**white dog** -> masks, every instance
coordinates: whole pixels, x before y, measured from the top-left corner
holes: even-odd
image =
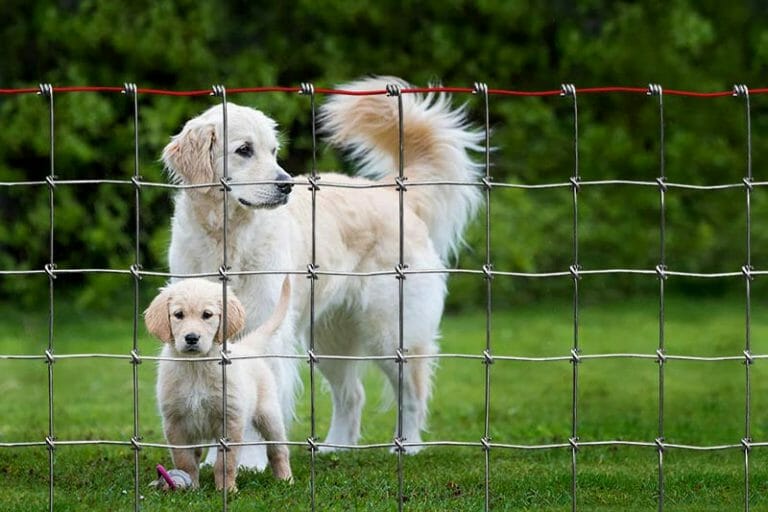
[[[163,150],[163,160],[174,182],[193,185],[219,182],[223,175],[223,159],[226,151],[230,182],[227,243],[228,263],[232,271],[261,270],[305,270],[312,259],[311,193],[302,186],[291,194],[291,178],[277,163],[276,123],[259,111],[229,103],[228,108],[228,146],[223,148],[222,106],[215,106],[188,122]],[[334,95],[325,103],[320,116],[321,129],[332,144],[351,152],[360,165],[359,177],[324,173],[316,197],[316,266],[322,271],[367,273],[393,270],[399,263],[399,194],[393,185],[398,172],[399,144],[397,99],[380,94],[361,96]],[[404,286],[404,346],[410,358],[403,367],[403,438],[408,443],[418,444],[425,426],[433,365],[429,356],[438,353],[437,337],[446,291],[446,275],[440,273],[461,241],[462,234],[481,197],[478,186],[421,185],[409,187],[405,193],[403,256],[409,271],[429,268],[437,273],[408,274]],[[399,341],[398,282],[394,276],[354,276],[320,275],[316,281],[315,342],[316,355],[389,356],[375,361],[397,390],[399,378],[395,356]],[[403,94],[404,175],[411,180],[478,182],[480,169],[471,159],[468,152],[478,150],[482,134],[468,127],[463,109],[454,110],[445,96]],[[176,197],[169,257],[171,273],[216,273],[222,263],[223,194],[220,186],[183,189]],[[360,435],[360,417],[364,399],[359,360],[320,359],[318,366],[332,390],[333,412],[326,443],[340,448],[357,443]],[[245,304],[250,329],[262,321],[279,296],[281,276],[262,274],[232,277],[231,286]],[[291,353],[290,343],[299,338],[307,347],[310,319],[309,281],[304,276],[293,276],[292,310],[282,336],[275,337],[269,349],[275,353]],[[284,358],[276,370],[286,422],[291,419],[298,365]],[[387,84],[408,85],[396,78],[371,78],[345,85],[341,89],[383,90]],[[242,457],[241,464],[258,467],[263,461]],[[323,183],[363,187],[356,189],[327,186]],[[274,180],[277,184],[252,184],[260,180]],[[406,450],[412,454],[420,449],[412,444]],[[393,187],[364,188],[384,183]]]
[[[201,279],[188,279],[163,288],[145,312],[145,321],[149,332],[165,343],[161,356],[188,359],[188,361],[159,361],[157,396],[167,442],[177,445],[190,445],[221,438],[223,417],[222,388],[222,369],[219,361],[201,361],[196,359],[220,356],[218,347],[222,340],[222,285]],[[285,442],[286,436],[282,413],[278,399],[278,383],[265,359],[232,359],[226,373],[227,397],[227,437],[234,443],[243,442],[246,425],[250,425],[268,441]],[[271,317],[259,327],[228,347],[230,357],[264,355],[264,347],[283,321],[290,302],[290,282],[286,277],[279,303]],[[199,485],[200,449],[174,448],[171,452],[175,467],[190,474],[193,488]],[[214,466],[215,484],[219,490],[226,484],[229,490],[236,491],[237,447],[233,446],[225,466],[220,452]],[[287,445],[270,444],[266,451],[275,477],[284,480],[292,479]],[[242,304],[230,292],[227,297],[227,338],[235,335],[246,324]]]

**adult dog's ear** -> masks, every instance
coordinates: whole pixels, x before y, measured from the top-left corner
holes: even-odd
[[[228,340],[238,334],[245,327],[245,319],[246,317],[244,307],[236,296],[230,292],[227,297],[227,326],[226,335]],[[221,326],[216,335],[216,341],[220,343],[224,342],[221,335],[222,331]]]
[[[212,150],[216,140],[216,130],[214,125],[210,123],[202,123],[194,120],[187,123],[181,132],[173,137],[170,143],[166,145],[162,153],[162,160],[172,179],[187,184],[201,184],[214,182],[216,178],[213,169]]]
[[[144,313],[145,323],[148,331],[162,342],[169,343],[173,342],[173,335],[171,331],[168,306],[170,295],[164,288],[153,300]]]

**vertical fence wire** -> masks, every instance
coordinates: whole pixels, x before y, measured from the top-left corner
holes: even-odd
[[[573,284],[573,343],[571,352],[572,374],[572,411],[571,434],[569,441],[571,448],[571,507],[573,512],[577,510],[577,463],[578,441],[578,411],[579,375],[578,366],[580,362],[579,327],[579,292],[580,268],[578,251],[579,247],[578,238],[579,231],[578,214],[578,194],[580,189],[579,158],[578,107],[576,89],[573,84],[562,84],[561,89],[561,95],[572,98],[573,110],[573,131],[574,165],[573,174],[570,180],[572,192],[573,220],[572,230],[573,252],[573,263],[570,268]]]
[[[223,176],[221,180],[222,203],[223,207],[222,238],[222,262],[219,272],[222,285],[222,305],[221,334],[222,340],[221,357],[222,391],[222,431],[218,449],[222,458],[223,474],[222,497],[222,511],[227,512],[228,508],[228,457],[235,455],[229,453],[230,449],[228,436],[227,366],[232,363],[229,358],[227,329],[228,321],[228,307],[227,300],[229,276],[228,257],[228,215],[229,209],[228,200],[230,191],[228,167],[228,132],[227,99],[226,88],[222,85],[213,85],[212,90],[212,95],[221,98],[222,114]]]
[[[398,111],[398,174],[396,180],[399,202],[399,256],[396,277],[398,281],[398,347],[396,355],[396,362],[398,366],[397,413],[397,431],[394,443],[397,456],[398,504],[398,512],[403,510],[405,498],[404,489],[404,453],[403,420],[404,408],[403,404],[405,351],[404,342],[404,294],[405,270],[407,266],[404,261],[404,204],[406,192],[404,170],[404,129],[402,92],[400,86],[395,84],[388,84],[386,88],[387,94],[396,98]]]
[[[650,84],[648,90],[649,96],[658,98],[659,126],[659,176],[657,180],[659,191],[659,262],[656,268],[657,278],[659,282],[658,344],[657,352],[658,374],[658,427],[656,440],[658,464],[657,501],[658,512],[663,512],[665,499],[664,480],[664,446],[665,378],[666,347],[665,338],[665,306],[666,260],[666,191],[667,193],[665,162],[665,125],[663,97],[663,87],[658,84]]]
[[[734,96],[742,97],[744,101],[746,137],[746,171],[743,180],[745,187],[745,264],[742,269],[745,281],[745,346],[744,350],[745,380],[745,403],[744,438],[742,442],[744,453],[744,510],[749,512],[750,504],[750,487],[749,454],[751,447],[751,366],[754,362],[751,352],[751,282],[753,278],[752,274],[751,241],[752,211],[751,204],[753,184],[752,163],[752,144],[751,111],[749,90],[746,85],[740,84],[734,86]]]
[[[490,154],[490,124],[488,88],[487,83],[474,83],[474,93],[480,95],[483,103],[485,146],[484,174],[483,178],[485,197],[485,263],[483,268],[486,285],[486,323],[484,359],[485,368],[484,407],[484,433],[481,441],[484,451],[484,508],[486,512],[490,509],[490,476],[491,471],[490,450],[490,418],[491,396],[491,376],[490,367],[493,362],[491,346],[492,296],[492,271],[493,267],[491,261],[491,197]]]
[[[54,472],[55,452],[54,403],[54,386],[53,365],[55,361],[54,354],[54,294],[55,266],[54,253],[55,211],[54,196],[55,184],[55,128],[54,93],[52,84],[46,83],[39,86],[41,96],[48,101],[49,121],[49,174],[46,180],[49,192],[49,261],[45,268],[49,283],[48,338],[48,345],[45,353],[48,373],[48,414],[49,420],[46,444],[49,455],[49,511],[54,512]]]
[[[138,512],[140,508],[140,487],[139,476],[141,440],[139,416],[139,399],[138,366],[141,362],[138,345],[140,306],[140,273],[141,268],[140,251],[140,192],[139,133],[138,96],[136,83],[125,83],[124,92],[131,102],[133,123],[134,170],[132,180],[134,187],[134,214],[135,218],[134,231],[134,263],[131,267],[131,273],[133,280],[133,299],[134,303],[131,359],[132,369],[133,413],[133,434],[131,441],[134,451],[134,511]]]
[[[314,512],[316,508],[316,464],[317,448],[316,443],[317,439],[316,424],[316,366],[318,361],[315,355],[315,300],[317,275],[316,252],[316,195],[319,190],[317,168],[316,120],[315,99],[315,91],[312,83],[302,83],[299,92],[309,97],[312,144],[312,167],[309,180],[311,196],[311,261],[308,267],[308,277],[310,281],[310,301],[309,346],[308,355],[310,391],[310,434],[308,441],[310,456],[310,510]]]

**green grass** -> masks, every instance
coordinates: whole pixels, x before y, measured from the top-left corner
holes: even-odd
[[[491,368],[491,433],[493,442],[515,444],[562,443],[571,435],[572,366],[567,362],[495,362]],[[744,434],[745,371],[742,363],[669,361],[666,366],[665,436],[672,443],[707,445],[738,443]],[[585,360],[579,367],[579,436],[582,441],[623,439],[651,442],[658,434],[658,364],[648,359]],[[126,360],[58,360],[54,366],[56,436],[60,439],[130,439],[133,427],[131,366]],[[133,451],[127,447],[61,446],[55,452],[55,510],[127,510],[133,507]],[[578,503],[580,510],[656,510],[657,454],[654,449],[638,447],[585,447],[578,452]],[[565,449],[534,451],[495,449],[491,453],[491,505],[494,510],[570,510],[571,452]],[[484,455],[479,448],[434,447],[405,460],[406,510],[479,510],[484,504]],[[666,510],[737,510],[743,508],[743,452],[736,450],[703,453],[672,449],[664,454]],[[316,491],[318,510],[394,510],[397,502],[397,458],[384,450],[365,450],[318,457]],[[744,302],[739,296],[719,299],[669,298],[666,310],[667,353],[694,355],[740,355],[744,344]],[[443,359],[437,372],[427,440],[479,441],[484,429],[484,365],[478,360]],[[657,298],[585,304],[580,315],[580,340],[583,353],[654,353],[658,343]],[[494,314],[492,347],[495,355],[554,356],[568,355],[573,341],[572,311],[569,302],[549,301]],[[48,430],[47,371],[43,361],[0,361],[0,442],[41,441]],[[126,354],[131,345],[130,303],[108,313],[89,317],[63,300],[56,305],[56,354],[87,352]],[[43,510],[48,504],[48,451],[44,448],[0,448],[0,510]],[[238,494],[230,499],[230,510],[305,510],[309,508],[309,455],[305,449],[293,448],[294,486],[276,482],[268,474],[240,473]],[[167,450],[145,448],[139,453],[143,510],[221,510],[221,496],[213,488],[211,470],[202,472],[202,490],[168,495],[147,489],[156,463],[171,464]],[[0,306],[0,354],[41,354],[47,343],[45,304],[37,311],[21,311],[8,304]],[[485,344],[485,314],[469,313],[444,318],[442,348],[445,353],[481,353]],[[366,378],[368,397],[363,420],[363,443],[391,442],[395,416],[394,408],[382,409],[382,379],[372,370]],[[154,396],[155,364],[139,365],[141,432],[146,442],[163,442]],[[765,441],[768,433],[768,368],[762,359],[752,366],[752,433],[754,441]],[[768,449],[756,448],[750,454],[752,510],[768,510]],[[755,299],[753,310],[753,353],[768,354],[768,317],[765,303]],[[305,388],[290,438],[301,441],[309,435],[309,392]],[[318,392],[318,433],[324,434],[331,416],[328,393]],[[153,355],[160,348],[142,332],[140,352]]]

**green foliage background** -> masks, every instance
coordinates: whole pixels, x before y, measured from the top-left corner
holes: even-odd
[[[60,85],[118,85],[134,81],[141,87],[192,90],[220,83],[230,86],[294,85],[307,80],[326,87],[367,74],[395,74],[417,84],[435,82],[462,87],[483,80],[491,87],[525,90],[557,89],[563,81],[582,86],[662,84],[666,88],[705,91],[728,90],[737,82],[753,87],[768,86],[768,4],[756,1],[730,2],[677,0],[640,2],[444,0],[389,2],[374,1],[342,2],[299,0],[289,3],[170,1],[109,2],[80,0],[5,0],[0,7],[0,88],[34,86],[41,81]],[[491,98],[493,179],[521,183],[565,182],[573,171],[571,104],[562,98]],[[746,173],[744,101],[730,98],[704,100],[666,96],[666,170],[669,181],[701,184],[738,183]],[[654,101],[641,95],[614,94],[579,97],[580,173],[585,180],[618,178],[652,180],[659,175],[657,110]],[[579,216],[580,257],[584,268],[653,268],[659,260],[659,195],[657,189],[613,186],[582,188]],[[56,99],[56,175],[63,179],[130,177],[133,171],[132,123],[128,101],[120,94],[57,94]],[[133,189],[129,186],[56,187],[55,260],[61,268],[93,267],[128,268],[133,261]],[[493,261],[496,269],[525,272],[565,270],[572,260],[570,192],[566,191],[493,191]],[[745,263],[745,191],[738,189],[719,192],[672,191],[667,195],[669,267],[678,271],[736,271]],[[41,180],[48,174],[47,106],[38,96],[0,96],[0,181]],[[41,269],[48,259],[48,189],[41,187],[0,187],[0,269]],[[213,100],[140,97],[141,175],[147,180],[165,180],[158,159],[161,148],[186,119],[207,107]],[[295,175],[308,171],[312,157],[307,100],[294,94],[237,95],[230,99],[260,108],[278,120],[287,142],[280,155],[284,167]],[[141,194],[143,267],[163,271],[172,203],[167,191],[146,188]],[[569,279],[532,283],[522,280],[498,279],[495,302],[507,304],[571,290]],[[767,99],[753,96],[754,179],[766,180]],[[768,248],[765,190],[757,188],[753,198],[753,265],[764,269]],[[47,290],[43,277],[0,277],[0,294],[35,301]],[[108,275],[73,277],[80,301],[90,302],[126,284]],[[484,229],[480,220],[471,230],[459,266],[478,269],[483,263]],[[480,281],[456,279],[452,283],[451,307],[481,302],[483,290]],[[655,287],[653,278],[613,280],[603,291],[620,297]],[[321,170],[345,168],[340,155],[323,148],[319,164]],[[699,284],[682,281],[674,285],[696,292],[720,292],[728,282]],[[478,101],[466,96],[474,122],[483,121]]]

